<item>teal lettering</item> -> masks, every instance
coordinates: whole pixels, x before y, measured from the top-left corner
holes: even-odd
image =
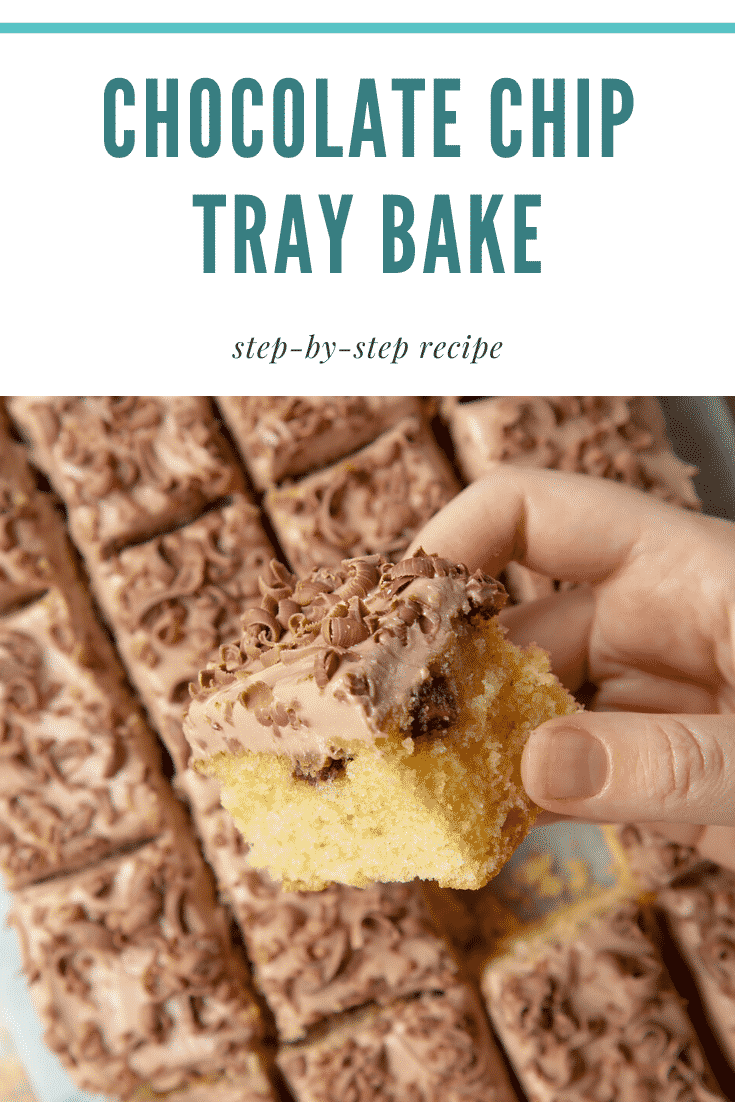
[[[215,228],[216,208],[226,206],[226,196],[215,194],[194,194],[193,199],[193,207],[203,207],[203,273],[215,273]]]
[[[242,158],[250,158],[256,156],[262,148],[263,142],[263,130],[255,130],[251,131],[251,141],[246,143],[244,137],[244,96],[246,91],[250,92],[252,106],[261,107],[263,103],[263,94],[262,89],[258,82],[251,78],[242,78],[235,83],[232,92],[232,142],[235,153]]]
[[[528,207],[541,207],[541,195],[515,195],[515,221],[514,219],[515,237],[515,264],[514,269],[516,273],[541,273],[541,264],[537,261],[528,261],[526,254],[526,241],[537,239],[537,227],[529,227],[526,220]]]
[[[266,268],[261,240],[261,236],[266,224],[266,211],[263,203],[256,195],[242,194],[235,194],[235,221],[234,234],[235,256],[235,273],[245,273],[248,269],[247,262],[248,246],[251,250],[254,273],[266,273]],[[253,214],[253,224],[248,227],[247,223],[250,210]]]
[[[316,123],[316,157],[343,157],[343,149],[342,145],[330,146],[328,135],[328,80],[320,77],[316,82],[315,119]]]
[[[460,157],[460,146],[456,144],[446,144],[446,129],[447,125],[456,123],[456,112],[446,108],[446,92],[460,89],[460,78],[449,78],[447,79],[435,79],[434,84],[434,157]]]
[[[427,245],[423,270],[425,274],[434,274],[436,269],[436,261],[439,256],[447,258],[449,272],[455,274],[460,272],[460,264],[450,199],[449,195],[435,195],[427,241]],[[444,243],[439,240],[443,233]]]
[[[218,152],[221,142],[221,94],[218,84],[211,78],[200,78],[193,83],[190,92],[190,145],[196,156],[207,159]],[[208,91],[208,142],[204,145],[202,133],[203,128],[202,101],[204,91]]]
[[[135,95],[133,85],[126,78],[116,78],[109,81],[105,88],[104,95],[104,145],[106,150],[112,157],[119,158],[126,157],[132,152],[135,142],[135,131],[126,129],[123,133],[123,141],[118,144],[116,134],[116,97],[118,90],[123,92],[123,106],[133,106],[135,102]]]
[[[495,228],[494,219],[502,199],[502,194],[493,195],[483,215],[482,206],[482,196],[474,193],[470,198],[470,273],[480,273],[483,269],[483,243],[487,246],[493,272],[501,274],[505,271]]]
[[[410,269],[415,257],[415,244],[409,231],[413,225],[414,217],[413,205],[407,197],[400,195],[383,195],[383,273],[400,274]],[[401,241],[402,253],[400,259],[395,258],[396,241]],[[402,215],[401,223],[396,224],[396,213],[399,209]]]
[[[589,128],[590,124],[589,109],[590,100],[589,95],[589,79],[581,78],[577,80],[577,157],[589,157],[589,141],[590,133]]]
[[[335,216],[331,196],[322,193],[319,197],[322,211],[330,241],[330,273],[342,273],[342,239],[353,196],[349,195],[342,195],[337,213]]]
[[[492,150],[498,157],[507,158],[515,156],[521,148],[522,134],[521,130],[511,130],[509,143],[503,143],[503,95],[506,91],[510,93],[510,106],[521,106],[522,98],[521,89],[517,82],[511,78],[504,78],[494,82],[491,91],[490,103],[491,119],[491,128],[490,133]]]
[[[166,108],[160,111],[158,107],[158,80],[150,77],[146,82],[146,157],[158,157],[158,126],[162,124],[166,129],[166,157],[178,157],[178,79],[166,79]]]
[[[273,133],[274,147],[279,156],[286,158],[293,158],[302,152],[304,143],[304,94],[302,85],[295,79],[285,78],[278,81],[274,89],[273,102]],[[288,90],[291,94],[291,112],[292,120],[290,145],[285,142],[286,118],[285,97]]]
[[[386,151],[375,81],[371,78],[360,80],[355,110],[349,153],[349,157],[360,157],[364,142],[372,142],[375,157],[386,157]],[[370,125],[366,126],[369,115]]]
[[[553,105],[551,109],[545,109],[544,79],[535,78],[533,82],[533,157],[541,157],[545,156],[545,126],[550,123],[553,128],[553,157],[565,157],[565,79],[553,79]]]
[[[633,110],[634,102],[632,90],[626,82],[618,79],[602,79],[602,157],[613,157],[613,137],[614,127],[625,123],[631,116]],[[616,92],[621,96],[621,103],[619,112],[614,112],[614,97]]]
[[[274,271],[279,274],[285,273],[288,259],[293,258],[298,260],[301,273],[312,273],[308,243],[300,194],[290,194],[285,197],[283,215]],[[292,233],[295,237],[294,243],[291,242]]]
[[[397,78],[392,80],[392,90],[402,92],[402,157],[411,159],[415,154],[415,91],[425,91],[425,80],[418,78]]]

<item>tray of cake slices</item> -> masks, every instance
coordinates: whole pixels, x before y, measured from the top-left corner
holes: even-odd
[[[193,681],[240,634],[243,616],[261,604],[260,577],[274,558],[295,575],[378,552],[398,564],[416,531],[460,490],[500,460],[622,480],[683,507],[735,519],[735,427],[724,400],[597,397],[492,398],[14,397],[0,410],[0,872],[0,1099],[79,1102],[93,1098],[182,1102],[573,1102],[726,1099],[735,1079],[735,987],[732,980],[735,877],[645,828],[562,823],[532,831],[497,877],[477,892],[418,881],[290,891],[248,862],[248,844],[220,803],[218,784],[194,770],[182,730]],[[555,583],[516,565],[502,579],[515,603],[542,597]]]

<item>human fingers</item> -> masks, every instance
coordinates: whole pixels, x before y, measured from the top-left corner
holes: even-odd
[[[601,822],[676,822],[727,827],[735,825],[735,717],[731,715],[686,715],[586,712],[549,721],[533,731],[522,753],[522,778],[527,792],[540,807],[566,816]]]
[[[568,821],[570,817],[542,810],[538,815],[531,829],[534,829],[554,824],[561,821]]]
[[[587,679],[587,652],[590,630],[594,612],[594,598],[588,586],[574,589],[504,610],[500,615],[500,620],[508,630],[510,640],[521,647],[535,643],[550,653],[552,670],[563,684],[574,693]]]
[[[665,548],[670,538],[670,529],[689,525],[690,514],[616,483],[583,475],[514,467],[502,463],[487,476],[471,484],[430,520],[412,543],[409,555],[420,546],[475,569],[479,567],[495,575],[513,559],[548,577],[597,583],[619,570],[643,536],[654,537]]]
[[[735,827],[729,826],[706,826],[696,842],[696,848],[701,857],[714,862],[735,871]]]

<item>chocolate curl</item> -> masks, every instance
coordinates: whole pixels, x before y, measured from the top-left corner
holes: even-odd
[[[323,580],[319,579],[310,578],[299,580],[292,596],[294,601],[302,608],[308,606],[317,599],[320,595],[332,592],[333,586]]]
[[[263,596],[272,595],[277,601],[291,596],[296,582],[296,577],[278,560],[272,559],[269,564],[270,578],[261,576],[258,580],[258,585]]]
[[[237,643],[227,643],[220,646],[220,660],[222,665],[230,672],[239,668],[242,664],[242,654],[240,648]]]
[[[364,619],[367,614],[367,610],[358,597],[352,596],[348,603],[341,602],[334,607],[322,623],[322,634],[327,642],[334,646],[345,649],[360,643],[370,636],[370,630]]]
[[[254,637],[265,644],[277,642],[281,634],[281,626],[272,614],[261,608],[248,610],[242,617],[242,622],[245,633]]]
[[[363,598],[378,584],[379,578],[378,568],[379,556],[375,555],[369,557],[343,560],[342,566],[346,568],[348,572],[347,579],[339,591],[342,599],[348,601],[351,597],[356,596]]]
[[[314,676],[316,684],[320,689],[324,688],[337,671],[341,661],[341,657],[339,653],[330,647],[319,652],[314,661]]]
[[[408,559],[405,559],[395,565],[392,572],[393,578],[406,577],[427,577],[431,578],[435,576],[434,561],[434,557],[427,555],[423,548],[419,548],[414,556]]]
[[[286,598],[279,601],[275,614],[276,618],[284,630],[288,629],[290,624],[291,618],[295,615],[301,615],[301,607],[297,602],[290,598]]]

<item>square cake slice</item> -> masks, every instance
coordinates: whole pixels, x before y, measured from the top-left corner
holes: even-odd
[[[286,555],[296,572],[304,573],[315,567],[337,565],[345,558],[379,552],[394,561],[401,557],[416,533],[433,515],[459,492],[460,487],[446,459],[421,418],[413,417],[404,420],[363,449],[332,467],[315,473],[300,481],[268,492],[263,503]]]
[[[180,529],[116,553],[106,560],[90,563],[93,584],[131,677],[178,769],[185,769],[189,751],[182,732],[182,721],[189,698],[188,686],[205,663],[218,654],[221,645],[240,637],[242,612],[261,601],[258,579],[275,553],[260,523],[258,508],[239,493],[227,506],[213,510]]]
[[[218,404],[239,447],[256,488],[265,490],[287,478],[293,478],[332,463],[368,443],[405,416],[420,414],[420,399],[413,397],[324,397],[320,396],[278,397],[231,396],[218,398]]]
[[[501,1059],[491,1039],[479,1007],[467,988],[457,987],[446,993],[399,1001],[378,1012],[372,1011],[345,1017],[341,1025],[317,1040],[280,1049],[278,1062],[298,1102],[337,1102],[378,1099],[386,1102],[517,1102]]]
[[[690,1102],[718,1102],[725,1099],[717,1087],[682,1000],[674,990],[656,946],[646,931],[649,920],[637,904],[627,903],[567,936],[550,931],[546,938],[518,942],[512,952],[489,963],[483,976],[483,989],[495,1028],[530,1102],[585,1102],[589,1099],[631,1100],[676,1098]]]
[[[110,645],[90,615],[54,588],[39,600],[0,620],[0,867],[10,888],[85,865],[130,843],[152,838],[161,828],[163,813],[172,797],[160,770],[160,749],[121,681],[122,675],[112,656]]]
[[[20,397],[9,400],[9,410],[33,446],[32,456],[67,505],[72,538],[88,558],[104,557],[126,544],[147,538],[195,515],[208,503],[243,487],[232,453],[218,426],[210,400],[202,397]]]
[[[537,814],[520,781],[520,757],[529,732],[547,718],[579,708],[550,672],[548,656],[533,646],[524,652],[507,641],[495,618],[506,597],[500,585],[485,575],[422,552],[395,565],[378,556],[346,560],[340,568],[318,570],[299,581],[275,563],[270,581],[265,579],[263,608],[246,613],[244,639],[222,650],[222,660],[202,671],[184,726],[195,766],[221,781],[223,801],[250,844],[250,861],[292,888],[319,889],[334,881],[360,887],[376,881],[435,879],[446,887],[481,887],[499,870]]]
[[[729,871],[709,865],[687,875],[682,881],[657,893],[656,904],[663,912],[673,938],[692,975],[711,1029],[735,1073],[735,876]]]
[[[649,826],[642,824],[619,824],[606,828],[613,836],[622,851],[622,858],[637,886],[647,891],[664,887],[704,863],[695,847],[681,844],[668,839]]]
[[[10,437],[0,410],[0,612],[41,594],[59,581],[63,573],[74,574],[61,517],[55,512],[53,496],[38,489],[35,478],[27,461],[25,449]]]
[[[445,989],[457,983],[457,967],[445,941],[440,935],[426,907],[420,884],[376,884],[363,889],[336,884],[317,892],[286,892],[265,873],[253,868],[248,859],[248,847],[228,812],[221,808],[218,783],[189,768],[178,782],[188,797],[205,852],[245,937],[256,983],[273,1011],[281,1041],[300,1039],[313,1026],[345,1010],[371,1002],[387,1003],[401,996]]]
[[[453,406],[449,415],[451,432],[462,471],[470,481],[482,477],[496,462],[582,473],[616,480],[649,492],[662,499],[693,509],[701,508],[691,480],[696,469],[678,459],[669,446],[664,419],[659,403],[652,397],[576,397],[499,397]]]
[[[209,874],[185,829],[177,829],[126,855],[107,859],[94,868],[29,887],[17,894],[11,920],[18,930],[31,995],[45,1028],[45,1039],[82,1089],[128,1098],[141,1086],[163,1094],[195,1083],[206,1077],[248,1072],[249,1052],[260,1033],[260,1016],[249,990],[246,965],[233,948],[225,912],[215,902]]]

